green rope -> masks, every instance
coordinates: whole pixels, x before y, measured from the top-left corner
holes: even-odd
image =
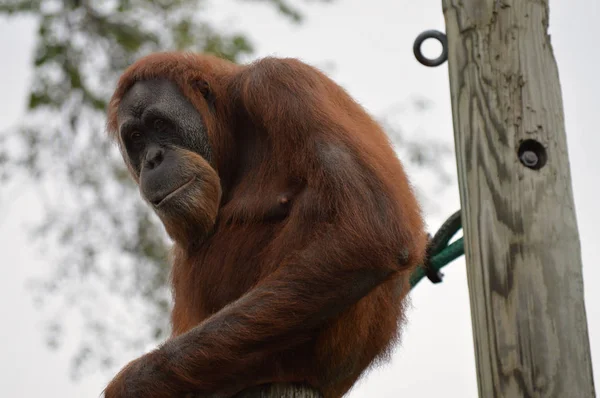
[[[433,238],[430,240],[427,251],[427,258],[424,264],[419,266],[413,273],[410,278],[410,284],[413,289],[424,277],[428,277],[433,283],[439,283],[442,279],[441,269],[457,258],[464,254],[464,242],[462,237],[454,242],[450,244],[449,243],[453,236],[462,228],[461,221],[461,215],[459,210],[451,216],[448,219],[440,228]]]
[[[451,244],[441,252],[430,259],[429,267],[435,271],[438,272],[445,266],[457,258],[464,254],[464,246],[463,239],[462,237]],[[422,278],[426,277],[426,272],[424,266],[419,266],[413,273],[410,278],[410,282],[411,288],[415,287]]]

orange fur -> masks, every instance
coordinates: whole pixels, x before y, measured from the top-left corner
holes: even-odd
[[[420,211],[404,171],[380,126],[341,88],[317,70],[296,60],[267,58],[242,67],[210,56],[178,53],[161,53],[146,57],[129,68],[121,78],[108,110],[108,131],[118,140],[117,111],[121,98],[136,81],[163,77],[175,82],[202,115],[208,131],[222,193],[212,236],[196,236],[192,246],[176,243],[173,252],[173,337],[157,350],[133,362],[119,374],[107,389],[107,398],[131,396],[131,390],[147,397],[166,397],[188,392],[235,392],[259,383],[304,382],[320,390],[326,398],[343,396],[371,363],[384,356],[398,335],[410,273],[423,258],[426,239]],[[215,109],[210,109],[199,90],[195,89],[197,83],[207,84],[215,97]],[[163,219],[171,235],[177,235],[178,223]],[[213,198],[192,197],[208,209]],[[405,250],[409,255],[399,260]]]

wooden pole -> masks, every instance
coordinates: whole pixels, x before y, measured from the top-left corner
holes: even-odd
[[[314,390],[307,386],[295,384],[271,384],[269,385],[262,385],[244,391],[236,395],[234,398],[322,398],[322,395],[318,391]]]
[[[549,14],[548,0],[443,0],[449,49],[449,72],[459,179],[479,391],[481,397],[595,397],[584,301],[580,246],[572,192],[561,93],[556,63],[547,31]]]

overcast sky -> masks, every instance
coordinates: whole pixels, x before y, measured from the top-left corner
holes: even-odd
[[[416,96],[432,100],[433,108],[429,113],[407,116],[403,124],[408,129],[451,144],[452,128],[447,69],[446,65],[434,69],[421,66],[412,57],[412,43],[416,35],[427,29],[445,30],[440,0],[340,0],[330,5],[306,6],[307,18],[303,25],[295,27],[276,15],[271,8],[260,5],[242,5],[231,0],[213,1],[208,11],[222,23],[247,32],[257,45],[257,56],[274,55],[298,57],[325,70],[373,114],[380,115]],[[44,272],[52,260],[29,248],[25,226],[33,224],[40,214],[39,203],[26,186],[0,187],[0,295],[0,308],[3,324],[0,329],[0,390],[5,397],[93,397],[99,395],[109,375],[97,374],[74,384],[69,378],[68,368],[70,355],[68,349],[59,352],[49,351],[43,341],[41,314],[34,307],[25,285],[28,278]],[[600,290],[593,285],[600,279],[598,232],[600,217],[597,205],[600,192],[598,156],[600,137],[597,126],[600,59],[596,25],[600,17],[600,2],[596,0],[552,0],[550,30],[561,77],[576,206],[583,252],[586,304],[593,358],[600,359]],[[351,393],[351,397],[419,397],[450,396],[473,397],[477,395],[468,295],[464,262],[460,260],[447,267],[445,283],[434,286],[424,281],[412,294],[412,307],[402,343],[396,349],[391,362],[371,372]],[[24,113],[36,27],[34,21],[0,19],[0,130],[15,125]],[[460,207],[457,188],[453,186],[434,198],[439,206],[426,217],[431,230],[437,228],[442,219]],[[593,373],[599,381],[600,366],[597,362]],[[74,324],[73,337],[79,332]]]

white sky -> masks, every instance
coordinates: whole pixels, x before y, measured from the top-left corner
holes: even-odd
[[[208,11],[224,24],[248,32],[257,45],[258,56],[271,55],[292,56],[324,68],[372,113],[378,115],[416,95],[433,100],[434,108],[428,113],[406,117],[408,131],[419,130],[436,139],[452,142],[452,123],[446,65],[436,68],[424,68],[413,59],[412,43],[416,35],[426,29],[444,30],[440,0],[340,0],[330,5],[307,5],[307,21],[296,28],[280,18],[268,7],[213,0]],[[41,396],[86,397],[98,396],[109,376],[95,375],[75,384],[70,381],[68,370],[70,352],[49,352],[43,341],[41,315],[35,308],[25,286],[27,279],[49,267],[52,260],[31,249],[25,227],[32,225],[39,215],[39,203],[26,186],[17,185],[0,188],[0,252],[3,258],[0,270],[0,308],[3,324],[0,328],[0,390],[5,397],[34,397]],[[596,0],[552,0],[550,28],[562,84],[575,198],[583,252],[586,302],[593,359],[600,359],[600,291],[593,284],[600,279],[600,251],[597,236],[600,214],[596,206],[600,168],[596,151],[600,149],[600,136],[597,125],[600,55],[593,49],[598,47],[596,23],[600,18],[600,3]],[[425,281],[412,294],[412,307],[401,347],[397,347],[392,361],[369,374],[351,393],[351,397],[446,396],[475,397],[477,393],[466,275],[462,259],[447,267],[444,284],[434,286]],[[24,113],[36,26],[30,20],[0,20],[0,129],[14,125]],[[453,186],[437,199],[440,210],[427,216],[431,231],[459,205],[457,188]],[[596,381],[600,380],[600,364],[594,370]]]

